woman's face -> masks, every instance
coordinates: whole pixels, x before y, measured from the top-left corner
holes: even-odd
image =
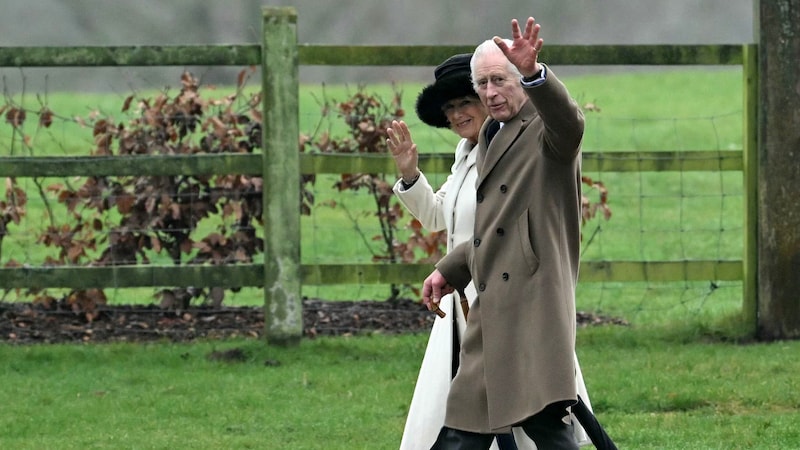
[[[480,129],[487,116],[486,111],[477,96],[466,96],[453,99],[445,103],[441,108],[444,113],[452,130],[461,137],[476,143],[478,139]]]

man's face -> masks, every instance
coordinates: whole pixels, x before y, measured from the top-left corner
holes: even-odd
[[[508,71],[508,61],[502,53],[489,53],[479,59],[475,68],[475,87],[481,101],[486,107],[490,116],[496,120],[503,122],[510,120],[518,114],[527,98],[517,76]]]

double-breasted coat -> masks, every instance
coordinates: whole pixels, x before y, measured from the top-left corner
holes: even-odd
[[[477,289],[477,296],[471,308],[461,350],[461,365],[449,391],[445,423],[448,427],[480,433],[502,432],[535,414],[552,402],[576,402],[575,326],[575,291],[578,274],[581,218],[581,143],[584,125],[583,114],[562,83],[548,67],[546,81],[537,87],[523,88],[529,99],[514,118],[506,122],[489,143],[485,133],[494,120],[489,120],[484,124],[478,144],[475,223],[472,240],[458,245],[436,265],[450,285],[460,289],[472,281]]]

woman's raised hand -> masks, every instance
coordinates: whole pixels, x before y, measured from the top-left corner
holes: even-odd
[[[386,131],[388,136],[387,143],[400,173],[404,180],[409,181],[413,180],[419,175],[417,146],[413,141],[412,137],[407,125],[404,121],[400,121],[394,120]]]

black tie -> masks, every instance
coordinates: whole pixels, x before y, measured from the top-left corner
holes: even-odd
[[[491,141],[500,128],[500,122],[496,121],[494,121],[490,123],[490,124],[487,128],[486,134],[486,138],[487,144],[488,145]]]

